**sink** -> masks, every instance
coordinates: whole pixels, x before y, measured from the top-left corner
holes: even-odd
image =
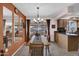
[[[65,33],[68,35],[77,36],[79,34],[75,34],[73,33],[74,34],[69,33]]]

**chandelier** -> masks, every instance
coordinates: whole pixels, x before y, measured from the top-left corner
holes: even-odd
[[[43,21],[43,19],[39,17],[39,6],[36,7],[37,11],[37,13],[36,20],[34,17],[33,21],[37,23],[39,23]]]

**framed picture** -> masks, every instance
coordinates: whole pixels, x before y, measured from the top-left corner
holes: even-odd
[[[52,25],[52,28],[55,28],[55,25]]]

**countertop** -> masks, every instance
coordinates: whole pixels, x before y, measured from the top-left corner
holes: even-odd
[[[79,36],[79,34],[75,33],[71,34],[72,33],[60,32],[56,31],[59,33],[70,36]]]

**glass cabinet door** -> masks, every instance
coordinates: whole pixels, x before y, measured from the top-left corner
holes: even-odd
[[[15,38],[14,36],[14,42],[17,42],[23,38],[23,27],[22,18],[15,14],[14,15],[14,34]]]
[[[7,48],[11,46],[12,42],[12,12],[8,9],[5,7],[3,7],[3,38],[4,48]]]
[[[16,42],[20,39],[18,38],[19,32],[19,28],[18,30],[19,24],[18,25],[19,16],[16,14],[14,14],[14,42]]]

